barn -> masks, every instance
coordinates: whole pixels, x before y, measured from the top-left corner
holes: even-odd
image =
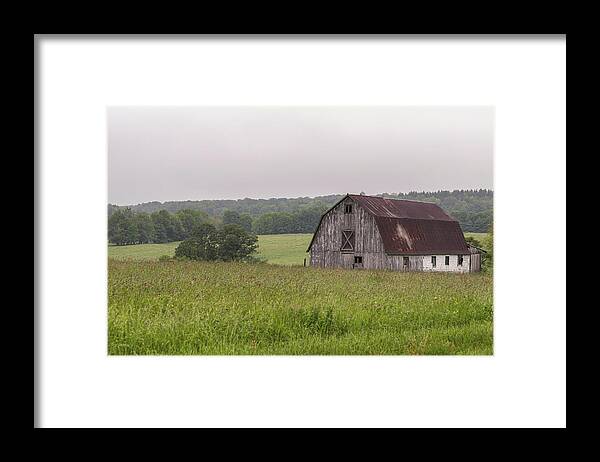
[[[381,269],[405,271],[475,272],[481,271],[482,250],[467,244],[458,221],[446,214],[437,204],[416,201],[391,199],[373,196],[348,194],[323,214],[307,250],[309,254],[309,265],[316,267]]]

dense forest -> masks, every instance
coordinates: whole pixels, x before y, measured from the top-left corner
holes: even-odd
[[[109,241],[116,244],[177,241],[189,237],[194,227],[199,223],[224,224],[238,224],[248,231],[258,234],[313,233],[323,212],[329,208],[345,195],[341,194],[317,197],[258,199],[186,201],[163,202],[151,202],[128,206],[108,205],[109,225]],[[486,232],[492,223],[493,215],[493,191],[484,189],[428,192],[390,193],[378,194],[383,197],[424,201],[436,203],[449,214],[460,222],[463,232]]]

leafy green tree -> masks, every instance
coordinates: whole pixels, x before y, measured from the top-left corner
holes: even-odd
[[[318,204],[313,206],[303,208],[293,213],[292,212],[293,224],[293,229],[289,232],[309,233],[313,233],[316,229],[323,213],[327,210],[328,207]]]
[[[176,212],[175,215],[179,221],[181,226],[182,236],[183,239],[189,238],[196,227],[202,223],[209,221],[209,217],[207,213],[199,210],[184,209]]]
[[[228,224],[223,226],[220,232],[219,259],[225,261],[243,261],[248,260],[251,255],[256,252],[258,245],[258,240],[256,235],[247,232],[244,228],[239,225],[233,224]]]
[[[136,242],[141,244],[153,242],[154,238],[154,226],[151,218],[149,214],[142,212],[140,213],[136,213],[133,218],[135,225],[137,235],[136,236]]]
[[[493,225],[490,225],[487,232],[488,232],[486,239],[486,247],[488,250],[488,255],[491,259],[493,256],[494,234]]]
[[[294,220],[292,214],[285,212],[274,212],[272,213],[268,213],[261,216],[254,222],[254,232],[257,234],[281,234],[294,232]]]
[[[155,242],[159,243],[168,242],[172,242],[180,240],[184,238],[184,230],[178,218],[174,215],[165,210],[161,210],[151,215],[155,231]]]
[[[246,232],[251,233],[252,231],[252,217],[248,214],[241,214],[239,224]]]
[[[120,208],[117,206],[112,204],[108,204],[107,211],[108,209],[108,217],[110,218],[114,212],[115,212]]]
[[[166,212],[168,215],[168,212],[164,211],[159,211],[159,212],[155,212],[150,215],[154,230],[154,236],[153,243],[164,243],[169,242],[168,231],[168,223],[165,219],[164,214],[160,212]]]
[[[137,232],[135,224],[133,220],[134,218],[134,214],[130,208],[120,208],[114,211],[108,221],[108,238],[109,242],[119,245],[131,244],[136,242],[137,238]]]
[[[185,233],[182,225],[177,216],[173,214],[169,214],[170,216],[170,225],[169,229],[168,236],[170,242],[181,240],[185,238]]]
[[[493,230],[493,223],[488,228],[487,233],[488,233],[485,239],[486,254],[484,254],[483,259],[483,271],[492,271],[493,267],[493,257],[494,251],[493,247],[494,243]]]
[[[175,257],[206,261],[222,260],[223,261],[247,261],[252,259],[252,254],[257,250],[257,236],[249,233],[240,226],[233,224],[224,225],[221,229],[217,229],[214,225],[207,223],[203,223],[195,228],[191,236],[179,244],[175,251]]]
[[[223,213],[222,218],[222,222],[224,225],[229,224],[237,224],[239,220],[240,215],[237,212],[229,210],[225,210]]]
[[[328,208],[322,204],[316,204],[316,205],[303,208],[294,212],[274,212],[265,214],[257,218],[253,224],[254,233],[261,234],[304,233],[311,233],[315,231],[322,215]]]
[[[235,224],[240,226],[248,232],[251,232],[252,226],[252,219],[250,215],[246,214],[239,214],[238,212],[227,210],[223,211],[222,221],[223,225]]]
[[[125,222],[124,226],[125,244],[131,245],[138,243],[138,233],[137,224],[135,220],[135,215],[132,214]]]
[[[214,225],[207,223],[202,223],[195,227],[190,237],[179,244],[175,250],[175,256],[187,258],[194,260],[213,261],[218,259],[220,242],[221,237]]]

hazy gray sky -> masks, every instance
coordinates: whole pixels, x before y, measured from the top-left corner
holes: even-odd
[[[108,111],[108,157],[109,203],[123,205],[151,201],[291,197],[364,192],[371,194],[417,190],[493,188],[493,153],[494,107],[457,106],[453,107],[357,107],[265,107],[111,107]]]

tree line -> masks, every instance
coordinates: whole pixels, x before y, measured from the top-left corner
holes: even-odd
[[[108,242],[119,245],[172,242],[187,239],[196,227],[204,223],[210,222],[210,217],[204,212],[196,210],[181,210],[174,214],[164,210],[158,211],[150,214],[143,212],[135,212],[129,208],[119,208],[110,217],[108,221]]]
[[[226,210],[220,218],[216,219],[202,211],[186,209],[173,213],[163,210],[151,213],[141,212],[135,212],[130,208],[119,208],[111,214],[108,220],[108,242],[118,245],[125,245],[151,243],[163,243],[184,240],[190,238],[194,230],[201,225],[208,224],[215,226],[237,225],[247,233],[262,234],[305,233],[312,233],[316,229],[322,213],[326,210],[325,206],[313,206],[290,213],[284,212],[268,213],[254,219],[248,214],[242,214],[232,211]]]
[[[109,224],[109,240],[114,243],[124,244],[128,243],[167,242],[188,239],[194,226],[199,223],[206,222],[214,225],[237,224],[247,231],[257,234],[313,233],[323,213],[341,199],[344,195],[331,195],[312,198],[288,198],[193,201],[151,202],[125,207],[108,204]],[[465,232],[487,232],[493,221],[493,191],[485,189],[428,192],[384,193],[378,195],[389,198],[416,200],[435,203],[458,221]]]

